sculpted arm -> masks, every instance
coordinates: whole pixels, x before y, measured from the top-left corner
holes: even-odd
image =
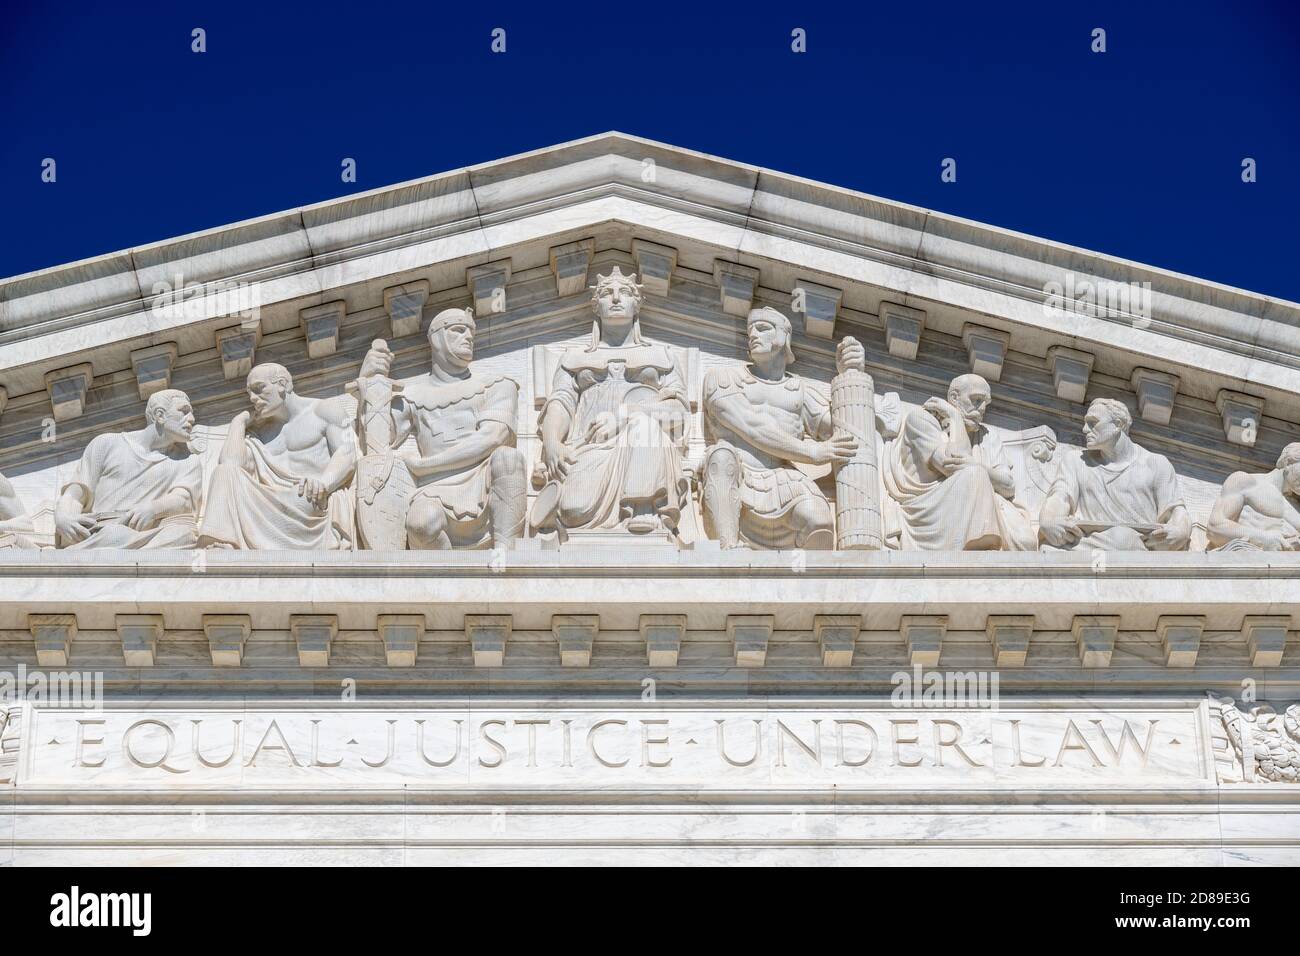
[[[331,494],[343,487],[351,480],[357,461],[357,444],[350,420],[341,406],[333,402],[323,402],[317,406],[325,425],[326,445],[332,455],[321,476],[326,494]]]
[[[477,465],[489,458],[496,449],[512,443],[515,433],[514,423],[518,392],[518,385],[510,379],[503,379],[490,387],[488,406],[475,431],[454,444],[446,446],[429,456],[415,456],[405,460],[413,475],[419,477],[436,472],[456,470]]]
[[[1240,523],[1239,519],[1245,506],[1249,505],[1266,514],[1269,510],[1265,503],[1258,500],[1257,476],[1237,471],[1225,481],[1222,491],[1211,512],[1206,528],[1212,544],[1222,545],[1234,540],[1243,539],[1264,550],[1279,550],[1282,546],[1281,536],[1277,532],[1256,528]],[[1300,529],[1300,515],[1283,497],[1284,515],[1293,528]]]
[[[31,530],[30,520],[26,516],[25,510],[13,486],[4,476],[0,475],[0,532],[22,532]]]
[[[736,391],[725,393],[706,384],[705,391],[706,413],[728,430],[743,437],[755,447],[766,453],[786,461],[816,464],[823,464],[836,460],[847,461],[856,452],[856,444],[851,437],[841,436],[828,441],[819,441],[807,439],[783,429],[775,418],[747,401],[743,393]]]
[[[247,426],[251,419],[251,411],[244,411],[236,415],[230,425],[218,459],[220,464],[228,464],[247,469],[249,465],[248,451],[245,442]]]
[[[1058,477],[1051,487],[1041,506],[1040,513],[1040,535],[1050,545],[1057,547],[1068,547],[1077,543],[1082,537],[1082,533],[1072,518],[1075,502],[1065,481]]]

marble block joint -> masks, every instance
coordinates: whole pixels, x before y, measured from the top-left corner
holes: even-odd
[[[331,614],[312,614],[308,615],[292,615],[290,621],[290,629],[298,650],[300,665],[306,667],[326,667],[329,663],[332,643],[337,635],[338,626],[337,617]]]
[[[341,325],[345,316],[346,304],[342,301],[335,301],[299,310],[300,326],[305,336],[308,356],[314,359],[332,354],[337,350]]]
[[[805,319],[805,329],[810,336],[829,340],[833,338],[834,326],[840,307],[843,294],[841,290],[812,283],[801,279],[796,284],[793,291],[794,303],[801,303]]]
[[[1165,657],[1166,667],[1194,667],[1199,653],[1202,633],[1205,626],[1205,617],[1193,615],[1166,615],[1160,617],[1157,623],[1157,632]]]
[[[138,614],[117,614],[115,622],[121,643],[125,665],[129,667],[148,667],[154,665],[157,646],[164,632],[164,624],[162,615]]]
[[[587,275],[594,249],[594,239],[585,239],[549,248],[549,263],[556,280],[557,294],[562,297],[577,295],[587,290]]]
[[[990,615],[986,624],[986,631],[994,652],[995,666],[1000,667],[1021,667],[1025,665],[1036,619],[1031,615]]]
[[[880,308],[881,321],[884,328],[888,352],[893,356],[910,360],[916,359],[925,322],[926,315],[924,311],[889,302],[882,302]]]
[[[386,288],[383,293],[385,310],[389,317],[392,337],[398,338],[419,333],[423,309],[429,295],[429,284],[427,280],[419,280]]]
[[[1277,667],[1281,664],[1291,620],[1289,615],[1254,615],[1245,617],[1243,625],[1252,667]]]
[[[648,664],[652,667],[677,667],[681,645],[686,629],[686,615],[642,614],[639,620],[639,629],[646,646]]]
[[[947,615],[904,615],[899,623],[906,648],[910,665],[926,667],[938,665],[948,622]]]
[[[1246,394],[1225,389],[1220,391],[1216,398],[1216,407],[1221,414],[1225,436],[1232,443],[1249,447],[1253,446],[1256,442],[1264,407],[1264,400]]]
[[[243,379],[253,367],[257,346],[260,340],[260,326],[255,328],[246,328],[241,325],[218,330],[215,334],[215,340],[222,367],[224,378],[228,380]]]
[[[726,628],[729,639],[733,647],[735,664],[739,667],[761,667],[765,665],[769,645],[774,625],[774,615],[728,615],[726,623]]]
[[[55,422],[61,422],[81,417],[85,409],[87,395],[93,379],[93,371],[91,363],[82,363],[76,366],[50,371],[45,374],[45,384],[51,403]]]
[[[1174,402],[1181,381],[1177,375],[1140,367],[1134,369],[1131,376],[1131,386],[1137,394],[1137,404],[1139,416],[1145,421],[1155,424],[1167,425],[1171,419]]]
[[[76,637],[78,626],[77,617],[71,614],[33,614],[28,616],[29,629],[33,637],[38,665],[44,667],[66,667],[69,661],[70,646]]]
[[[586,667],[590,665],[591,655],[595,637],[599,629],[599,617],[595,615],[554,615],[552,619],[552,631],[559,647],[562,667]]]
[[[1090,375],[1096,358],[1090,353],[1055,345],[1048,348],[1047,359],[1052,373],[1054,390],[1060,399],[1075,402],[1085,401]]]
[[[225,614],[208,614],[202,616],[202,626],[208,641],[210,654],[213,666],[224,667],[237,667],[242,666],[244,651],[251,629],[251,618],[247,615]]]
[[[721,304],[724,312],[730,315],[741,317],[747,317],[752,307],[754,295],[759,283],[759,270],[750,267],[718,259],[714,263],[714,276],[720,290]]]
[[[677,264],[677,249],[638,239],[634,239],[631,244],[638,277],[646,294],[665,297],[669,294],[673,273]]]
[[[385,651],[386,663],[391,667],[413,667],[416,662],[419,644],[425,634],[425,619],[423,615],[415,614],[383,614],[378,616],[377,626]]]
[[[1082,666],[1086,668],[1109,668],[1121,619],[1117,616],[1076,615],[1072,625],[1072,634],[1075,640]]]
[[[1010,339],[1008,332],[967,323],[963,328],[962,339],[967,349],[970,370],[991,382],[1000,381]]]
[[[497,667],[503,664],[505,650],[511,634],[512,626],[512,615],[465,615],[465,631],[471,646],[473,660],[475,667]]]
[[[861,629],[861,615],[815,615],[814,620],[814,637],[820,649],[823,666],[830,667],[848,667],[852,665],[855,645]]]
[[[173,367],[178,354],[178,346],[174,341],[135,350],[129,354],[133,372],[136,378],[139,397],[146,401],[152,394],[170,387]]]
[[[507,310],[506,290],[512,274],[511,259],[504,259],[473,267],[465,271],[472,298],[475,315],[483,319],[495,313],[501,313]]]

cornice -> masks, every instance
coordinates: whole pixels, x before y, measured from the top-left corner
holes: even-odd
[[[845,306],[868,310],[883,297],[928,309],[937,327],[973,314],[1000,320],[1035,354],[1050,344],[1085,344],[1142,363],[1197,369],[1209,379],[1208,389],[1248,382],[1299,408],[1300,305],[950,216],[618,133],[594,137],[0,281],[0,370],[12,398],[34,390],[42,372],[91,353],[97,376],[115,370],[129,347],[153,343],[181,330],[230,323],[219,301],[206,301],[202,316],[162,318],[151,311],[153,283],[181,274],[188,282],[261,282],[265,309],[313,304],[351,288],[361,309],[379,304],[365,284],[382,277],[433,272],[439,289],[463,284],[463,269],[531,244],[616,225],[629,234],[647,234],[765,269],[764,286],[779,289],[793,272],[844,286]],[[1046,284],[1072,275],[1080,281],[1151,282],[1153,314],[1145,328],[1122,315],[1098,317],[1044,308]]]

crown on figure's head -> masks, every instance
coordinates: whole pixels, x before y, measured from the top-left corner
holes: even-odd
[[[636,281],[637,277],[635,273],[628,275],[622,273],[618,265],[614,265],[611,273],[607,275],[597,274],[595,285],[588,287],[593,290],[593,301],[598,298],[603,289],[615,285],[623,285],[632,288],[638,300],[642,297],[642,285]]]

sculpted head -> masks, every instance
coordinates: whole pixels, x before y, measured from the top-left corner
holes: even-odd
[[[981,424],[991,400],[991,390],[989,384],[981,375],[968,373],[956,377],[951,381],[948,392],[948,400],[962,415],[968,429],[974,429]]]
[[[1300,442],[1293,442],[1284,447],[1277,462],[1277,468],[1282,470],[1284,479],[1284,491],[1292,495],[1300,495]]]
[[[1085,417],[1083,432],[1086,448],[1090,450],[1113,450],[1123,436],[1127,435],[1131,427],[1132,421],[1131,413],[1125,404],[1117,400],[1104,398],[1099,398],[1092,402]]]
[[[474,338],[476,327],[472,309],[451,308],[439,312],[431,321],[428,331],[428,337],[435,364],[453,371],[465,371],[469,366],[474,356]]]
[[[769,307],[760,307],[750,311],[747,320],[747,345],[750,357],[756,361],[775,354],[783,354],[786,363],[792,363],[795,358],[792,347],[792,325],[788,317],[776,309]]]
[[[191,440],[195,420],[191,404],[186,393],[177,389],[163,389],[150,396],[147,403],[145,413],[147,423],[175,444],[186,444]]]
[[[264,419],[277,417],[284,407],[288,399],[293,393],[292,377],[286,368],[276,363],[265,363],[254,367],[246,378],[246,389],[252,408],[254,419]]]
[[[612,327],[622,328],[631,323],[633,327],[632,342],[640,343],[639,313],[642,302],[641,286],[636,282],[636,275],[624,275],[617,265],[609,275],[598,275],[596,283],[592,288],[593,292],[592,302],[596,320],[593,333],[598,343],[600,329]]]

